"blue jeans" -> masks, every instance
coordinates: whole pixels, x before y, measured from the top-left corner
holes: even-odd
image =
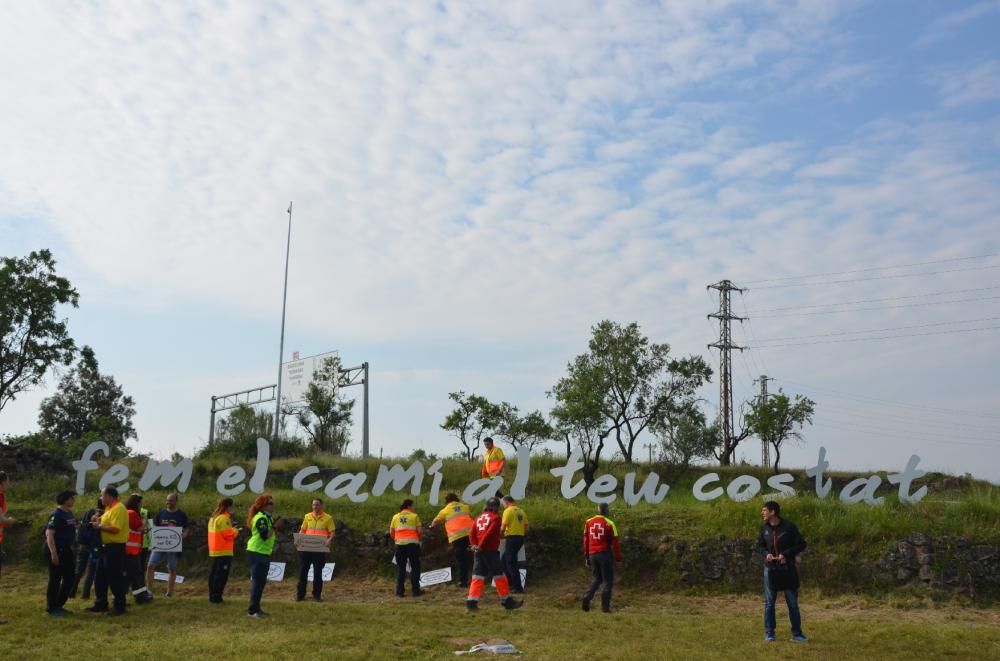
[[[525,542],[525,537],[520,535],[512,535],[505,538],[505,549],[501,559],[504,572],[508,579],[511,589],[518,592],[523,591],[523,586],[521,582],[518,559],[518,555]]]
[[[261,610],[260,604],[265,585],[266,585],[271,558],[271,556],[253,552],[247,552],[247,557],[249,566],[251,582],[251,589],[249,601],[248,614],[253,614]]]
[[[769,587],[768,576],[769,569],[764,568],[764,624],[766,633],[774,634],[776,622],[775,611],[776,592]],[[801,618],[798,602],[798,590],[783,590],[788,610],[789,618],[793,635],[802,635]]]

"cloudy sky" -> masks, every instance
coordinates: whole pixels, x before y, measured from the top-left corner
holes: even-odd
[[[916,452],[924,466],[1000,480],[1000,222],[1000,3],[731,0],[616,2],[391,2],[15,3],[3,7],[0,32],[0,255],[13,256],[48,246],[81,293],[80,310],[67,310],[72,333],[137,400],[138,449],[161,456],[194,450],[208,438],[210,396],[276,382],[288,201],[294,200],[285,358],[337,349],[347,364],[371,363],[372,448],[375,453],[453,452],[458,444],[437,427],[449,410],[448,392],[461,389],[548,412],[546,395],[601,318],[632,322],[677,353],[719,357],[705,348],[719,333],[706,317],[719,303],[705,285],[726,278],[749,289],[733,298],[734,312],[751,318],[734,329],[734,340],[752,348],[734,357],[736,401],[750,397],[760,373],[776,378],[770,387],[811,395],[819,411],[802,447],[786,452],[789,465],[811,465],[821,444],[837,469],[900,468]],[[56,383],[53,379],[0,412],[0,434],[33,430],[39,402]],[[705,411],[716,414],[716,385],[705,390]],[[755,461],[760,447],[747,445],[742,454]]]

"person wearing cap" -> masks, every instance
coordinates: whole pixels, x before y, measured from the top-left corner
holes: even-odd
[[[470,535],[471,549],[475,555],[473,574],[466,602],[467,611],[477,611],[486,581],[494,577],[496,588],[502,604],[507,610],[517,609],[523,605],[523,601],[515,601],[510,594],[508,581],[502,570],[499,551],[501,520],[499,513],[500,499],[492,496],[487,501],[483,512],[475,519]]]
[[[513,593],[524,593],[524,589],[521,579],[519,563],[519,555],[524,545],[528,527],[528,519],[526,513],[517,504],[513,496],[507,495],[501,499],[504,509],[501,521],[501,534],[504,540],[504,549],[501,559],[503,569]]]
[[[761,513],[763,521],[759,533],[758,550],[764,557],[764,614],[765,642],[774,642],[776,621],[775,612],[775,602],[778,591],[784,592],[790,622],[793,642],[808,642],[808,638],[802,633],[801,618],[798,602],[799,577],[796,568],[796,558],[806,547],[806,542],[795,524],[780,517],[781,506],[775,501],[768,501],[762,506]]]
[[[599,587],[603,586],[601,598],[603,612],[608,613],[610,609],[614,579],[614,562],[622,560],[617,528],[614,522],[608,517],[609,507],[606,502],[598,505],[598,515],[589,518],[584,524],[583,547],[585,563],[592,571],[592,581],[582,599],[582,608],[585,612],[590,610],[591,601]]]
[[[396,586],[395,593],[397,597],[405,597],[405,578],[407,563],[409,563],[411,578],[411,589],[413,596],[419,596],[423,594],[420,584],[421,565],[420,544],[420,518],[413,510],[414,501],[406,498],[401,504],[399,512],[394,515],[390,523],[389,533],[395,544],[396,580]]]
[[[496,447],[492,438],[488,437],[483,440],[484,448],[484,459],[481,471],[481,477],[486,478],[502,477],[504,472],[505,464],[505,459],[503,451],[498,447]]]
[[[469,583],[470,547],[469,537],[473,523],[469,506],[460,501],[457,495],[453,492],[447,494],[445,498],[446,503],[428,527],[433,528],[440,523],[444,523],[447,538],[452,547],[453,553],[458,567],[459,587],[468,587]]]

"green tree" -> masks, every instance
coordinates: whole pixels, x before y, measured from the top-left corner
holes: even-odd
[[[68,336],[66,319],[57,320],[56,305],[69,304],[77,308],[79,296],[68,280],[56,274],[54,260],[48,250],[32,252],[24,259],[4,257],[0,261],[0,411],[20,393],[37,385],[52,365],[70,365],[75,355],[75,342]]]
[[[496,430],[499,423],[500,413],[500,407],[492,403],[484,397],[474,394],[466,395],[464,391],[457,391],[449,394],[449,398],[457,405],[447,416],[440,427],[456,436],[462,445],[463,449],[460,454],[468,461],[473,461],[483,438],[487,437]]]
[[[138,438],[132,420],[136,412],[134,399],[126,394],[111,375],[101,374],[95,354],[89,346],[83,346],[77,364],[62,377],[54,394],[43,400],[40,406],[38,421],[41,434],[53,444],[56,452],[66,457],[78,457],[87,444],[97,440],[105,441],[110,447],[112,456],[123,456],[131,453],[126,441]]]
[[[745,422],[748,430],[774,449],[774,472],[778,472],[782,446],[787,440],[801,441],[804,424],[811,424],[815,410],[815,402],[807,397],[798,394],[791,398],[780,390],[777,394],[771,396],[764,400],[757,398],[750,406],[750,410],[745,416]]]
[[[697,408],[694,402],[689,401],[677,406],[670,406],[663,409],[651,426],[659,441],[660,454],[659,459],[678,470],[673,479],[687,471],[693,461],[712,457],[718,444],[718,424],[709,425],[703,412]]]
[[[230,410],[228,415],[216,421],[216,429],[212,443],[201,448],[196,455],[201,458],[217,455],[246,459],[254,458],[257,453],[257,438],[269,440],[271,457],[299,456],[304,452],[305,446],[299,438],[286,436],[285,431],[285,418],[282,419],[282,429],[274,439],[274,413],[266,408],[255,408],[245,404],[241,404]]]
[[[340,387],[344,386],[340,360],[336,355],[324,359],[319,369],[313,373],[313,378],[305,390],[303,403],[285,409],[286,413],[294,416],[308,438],[309,444],[317,450],[335,455],[342,455],[350,442],[350,428],[355,400],[343,398]]]
[[[522,447],[527,447],[530,452],[534,452],[536,448],[552,439],[555,430],[545,419],[541,412],[536,410],[523,416],[520,415],[518,408],[505,401],[498,405],[497,414],[496,436],[510,444],[516,450]]]
[[[565,441],[567,456],[576,448],[580,450],[584,464],[583,471],[585,482],[589,485],[594,481],[606,440],[611,431],[603,411],[603,395],[609,386],[607,372],[593,362],[589,354],[578,355],[567,367],[567,376],[561,378],[548,394],[556,402],[550,414],[555,423],[555,433]]]

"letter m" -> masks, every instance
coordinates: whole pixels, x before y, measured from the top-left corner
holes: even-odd
[[[379,471],[371,491],[372,495],[377,496],[383,495],[390,483],[394,491],[403,491],[408,482],[413,482],[410,491],[411,495],[419,496],[424,476],[424,466],[417,460],[408,469],[404,469],[399,463],[387,468],[383,465],[379,465]]]
[[[193,462],[189,457],[178,462],[176,466],[168,461],[161,461],[150,460],[142,477],[139,482],[139,489],[143,491],[148,490],[159,480],[161,486],[168,487],[180,478],[176,489],[180,492],[185,492],[189,486],[193,471]]]

